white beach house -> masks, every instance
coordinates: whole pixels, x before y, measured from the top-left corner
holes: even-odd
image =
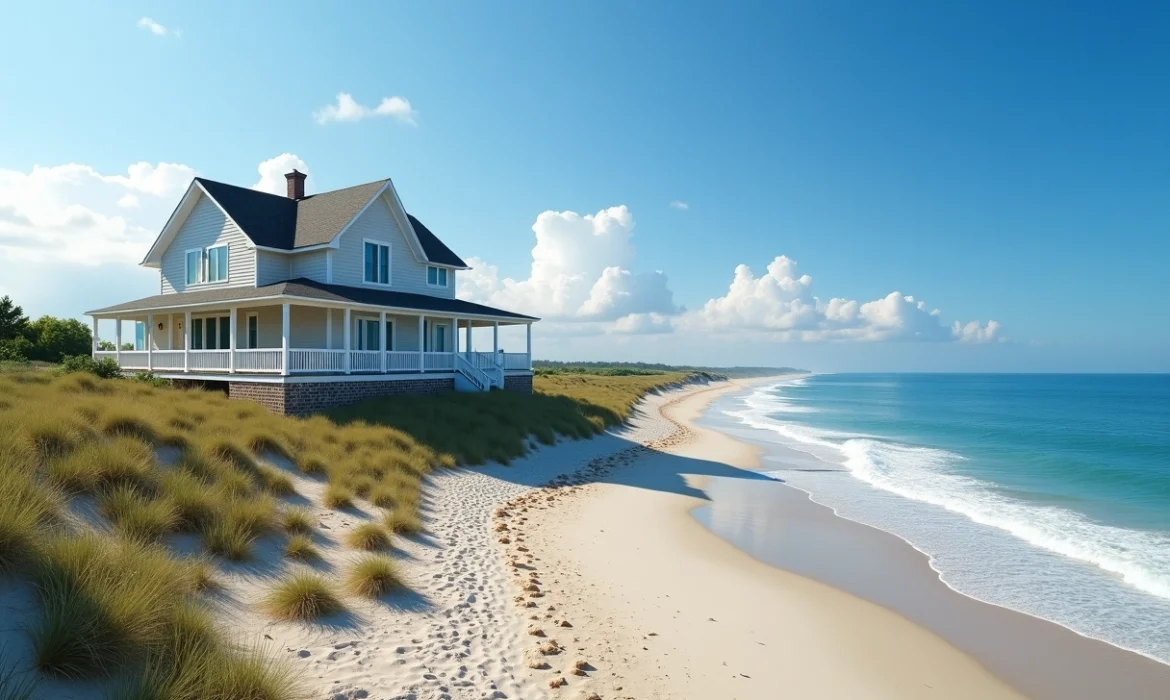
[[[484,391],[499,388],[531,392],[531,324],[539,319],[456,299],[455,276],[469,267],[416,218],[405,211],[390,179],[308,196],[304,194],[305,175],[294,170],[287,175],[287,197],[195,177],[141,265],[160,269],[160,294],[87,312],[94,320],[94,358],[113,357],[125,370],[148,371],[177,381],[224,382],[230,396],[254,399],[281,413],[302,413],[371,396],[451,390]],[[526,325],[524,352],[500,352],[499,326]],[[471,352],[472,328],[492,328],[492,352]],[[116,351],[98,349],[98,321],[113,321]],[[127,322],[133,323],[133,335],[125,334]],[[133,339],[135,350],[120,350]]]

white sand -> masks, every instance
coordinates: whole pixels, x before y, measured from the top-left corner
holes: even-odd
[[[295,666],[314,698],[438,699],[443,698],[638,698],[1010,698],[1021,697],[947,642],[888,610],[828,586],[757,562],[704,530],[688,513],[700,501],[705,475],[743,476],[733,465],[753,461],[751,449],[724,436],[688,425],[715,392],[736,388],[726,384],[714,389],[693,386],[642,401],[629,425],[598,438],[538,448],[514,465],[444,471],[429,478],[425,492],[426,536],[408,540],[397,538],[395,552],[409,590],[372,602],[346,596],[349,612],[313,625],[274,622],[256,611],[258,602],[278,579],[303,565],[281,558],[282,537],[262,541],[253,562],[225,566],[214,601],[221,619],[242,642],[260,643]],[[340,544],[349,528],[381,514],[364,504],[340,513],[319,506],[324,483],[291,471],[302,504],[311,507],[319,520],[317,543],[325,559],[313,568],[340,583],[349,563],[361,556]],[[18,634],[29,592],[20,589],[0,601],[9,614],[8,634]],[[94,698],[93,686],[54,684],[54,697]],[[582,485],[538,488],[568,472]],[[560,652],[542,656],[536,647],[557,641]],[[567,685],[552,691],[549,681],[564,678]],[[539,591],[521,590],[532,579]],[[580,660],[584,675],[572,672]]]

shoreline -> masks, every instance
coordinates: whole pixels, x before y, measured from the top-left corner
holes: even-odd
[[[717,391],[735,390],[739,385],[721,384],[644,400],[633,424],[660,422],[662,436],[617,458],[590,465],[582,475],[509,501],[509,523],[523,512],[528,521],[509,532],[523,535],[525,552],[541,583],[539,608],[521,602],[536,625],[547,625],[559,618],[572,619],[571,630],[552,628],[569,659],[549,659],[550,668],[531,671],[538,678],[562,678],[602,698],[775,698],[779,687],[792,697],[909,698],[1018,698],[1025,697],[937,635],[883,607],[823,583],[765,564],[710,533],[690,513],[705,497],[702,487],[707,479],[730,477],[759,482],[771,481],[729,463],[751,461],[754,448],[722,436],[703,435],[685,426],[688,411],[700,411]],[[562,674],[574,657],[590,665],[584,679]],[[515,542],[506,545],[507,556],[518,557]],[[526,579],[527,572],[514,577],[517,592]]]
[[[804,491],[755,474],[763,449],[695,423],[716,397],[780,378],[773,377],[715,385],[642,402],[646,417],[657,412],[680,429],[676,435],[648,445],[648,453],[557,498],[555,505],[528,523],[533,552],[544,559],[543,568],[564,573],[556,583],[572,609],[588,614],[595,636],[574,635],[583,652],[606,654],[612,697],[774,697],[774,687],[800,687],[800,697],[939,697],[1031,697],[1035,698],[1162,697],[1158,690],[1170,687],[1170,666],[1082,635],[1057,624],[964,595],[944,583],[926,555],[893,534],[841,517]],[[686,642],[657,658],[651,653],[665,635],[659,630],[651,637],[646,625],[666,628],[670,622],[660,611],[666,589],[678,619],[699,608],[719,607],[703,590],[679,591],[663,570],[703,579],[701,587],[750,587],[756,603],[723,612],[729,621],[742,614],[740,633],[757,638],[755,649],[734,638],[710,640],[711,625],[698,618],[671,635]],[[782,540],[784,559],[765,561],[702,525],[695,511],[722,505],[772,511],[766,541]],[[803,617],[805,625],[763,642],[757,625],[767,617],[769,604]],[[723,668],[702,668],[707,657],[729,653],[733,648],[753,673],[719,675]],[[786,646],[783,658],[757,652]],[[788,610],[794,599],[801,600],[804,610]],[[791,628],[790,617],[774,622]],[[687,682],[673,686],[680,672]],[[809,645],[820,650],[810,658]],[[684,666],[676,661],[693,655]]]
[[[1170,666],[1150,657],[1083,634],[1052,621],[972,597],[950,586],[932,565],[929,555],[895,534],[842,516],[829,506],[816,501],[810,491],[775,481],[776,498],[766,499],[768,508],[790,508],[800,530],[826,522],[846,531],[851,543],[836,542],[838,556],[825,556],[797,543],[773,544],[781,556],[768,557],[767,563],[803,575],[875,602],[935,632],[982,663],[995,674],[1032,698],[1164,697],[1170,682]],[[712,504],[742,495],[710,485]],[[710,401],[688,416],[691,429],[724,435],[715,430],[693,424],[693,420],[707,411]],[[752,445],[753,461],[743,466],[757,469],[763,448]],[[704,526],[706,530],[731,546],[739,546]],[[696,516],[701,504],[691,511]]]

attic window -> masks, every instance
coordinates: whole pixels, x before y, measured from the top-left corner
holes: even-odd
[[[366,240],[364,244],[364,281],[369,284],[390,285],[389,269],[390,251],[389,246],[373,241]]]
[[[433,266],[428,266],[427,271],[427,284],[430,286],[447,287],[449,271],[447,269]]]

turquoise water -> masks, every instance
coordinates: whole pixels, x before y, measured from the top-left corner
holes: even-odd
[[[713,421],[767,448],[767,470],[843,515],[895,533],[928,554],[944,581],[960,592],[1049,619],[1085,634],[1170,662],[1170,375],[816,375],[721,399],[712,410]]]

